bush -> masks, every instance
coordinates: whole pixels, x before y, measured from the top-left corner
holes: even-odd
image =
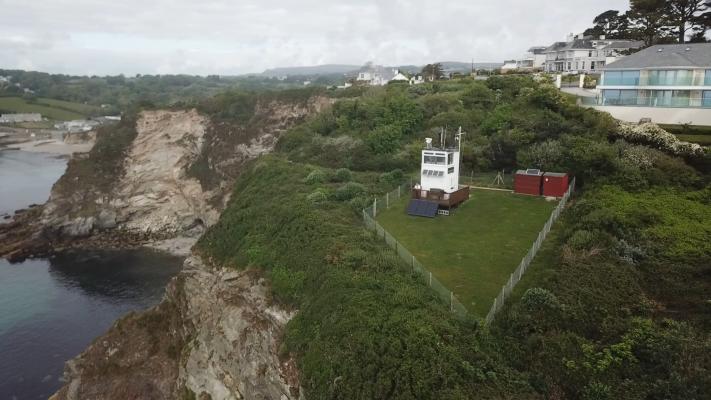
[[[306,178],[304,182],[308,184],[315,184],[324,183],[326,180],[326,174],[321,170],[316,169],[310,172],[308,176]]]
[[[349,182],[336,190],[333,196],[335,200],[341,201],[345,201],[353,199],[367,192],[364,185],[354,182]]]
[[[348,182],[352,180],[352,173],[349,169],[345,168],[338,168],[333,175],[332,180],[334,182]]]
[[[320,204],[324,203],[328,201],[328,197],[324,190],[321,189],[317,189],[317,190],[311,193],[307,196],[307,201],[311,202],[313,204]]]
[[[536,312],[560,309],[561,306],[556,296],[548,290],[541,288],[531,288],[525,292],[521,299],[521,303],[526,310],[530,312]]]

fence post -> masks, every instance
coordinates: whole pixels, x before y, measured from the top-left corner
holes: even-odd
[[[415,265],[415,258],[413,254],[412,257],[412,269],[414,273]]]
[[[454,302],[453,297],[453,293],[454,292],[450,291],[450,312],[452,312],[454,311],[453,300]]]
[[[431,288],[432,284],[432,272],[429,272],[429,285]]]
[[[378,197],[374,198],[373,207],[373,217],[375,218],[377,215],[377,198]]]
[[[398,186],[398,199],[402,198],[401,197],[401,190],[402,186]]]
[[[386,209],[389,209],[389,193],[390,192],[386,193]]]

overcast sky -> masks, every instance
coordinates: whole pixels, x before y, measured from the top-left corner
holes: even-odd
[[[420,64],[436,61],[499,62],[522,55],[529,46],[547,44],[564,39],[567,32],[582,32],[600,12],[610,9],[626,9],[628,0],[557,0],[539,1],[517,0],[382,1],[376,0],[123,0],[102,1],[81,0],[0,0],[0,67],[74,74],[165,74],[169,73],[208,74],[237,74],[261,71],[271,67],[314,65],[330,63],[361,64],[368,60],[387,65]]]

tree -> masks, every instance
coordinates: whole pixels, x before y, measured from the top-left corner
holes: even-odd
[[[665,29],[667,25],[666,11],[667,7],[666,4],[668,0],[630,0],[630,10],[628,13],[629,18],[633,25],[632,32],[634,37],[638,38],[644,42],[647,47],[660,42],[668,35]]]
[[[593,20],[594,26],[588,29],[584,32],[584,36],[589,36],[598,37],[603,35],[609,39],[626,39],[630,37],[630,22],[627,14],[620,14],[620,12],[616,10],[609,10],[600,14]]]
[[[444,73],[443,68],[441,63],[436,63],[434,64],[428,64],[424,66],[421,72],[425,80],[432,81],[444,78]]]
[[[679,43],[685,43],[687,34],[690,31],[696,34],[701,31],[705,34],[706,28],[704,23],[707,16],[711,2],[707,0],[667,0],[665,6],[665,18],[669,26],[669,30],[674,33]]]

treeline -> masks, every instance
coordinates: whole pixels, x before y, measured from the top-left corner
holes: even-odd
[[[8,96],[41,97],[99,106],[108,105],[117,111],[124,111],[132,106],[142,104],[150,104],[158,106],[167,106],[177,103],[208,98],[229,89],[239,89],[253,91],[289,89],[303,84],[293,81],[281,81],[277,79],[257,76],[241,77],[225,77],[213,75],[207,77],[186,75],[137,75],[133,77],[127,77],[123,75],[102,77],[96,76],[78,76],[18,70],[0,70],[0,76],[9,78],[9,82],[0,83],[0,96]]]
[[[596,37],[603,35],[610,39],[630,39],[644,41],[645,45],[694,42],[704,42],[708,41],[706,34],[711,28],[711,0],[630,0],[630,10],[624,13],[617,10],[609,10],[602,13],[593,20],[594,26],[586,30],[584,34]]]

